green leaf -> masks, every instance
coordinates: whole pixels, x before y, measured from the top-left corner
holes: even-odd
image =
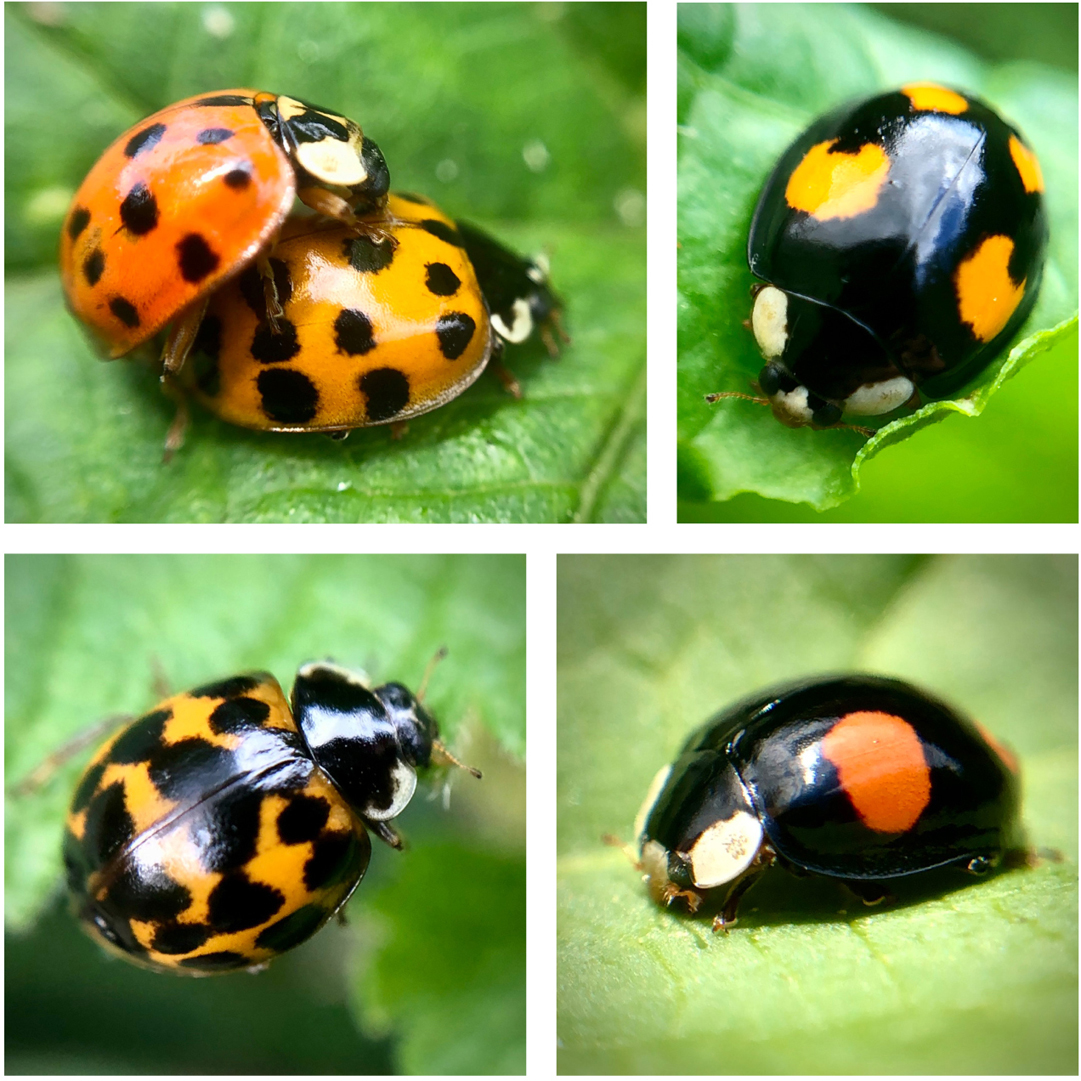
[[[977,417],[1007,380],[1058,343],[1075,340],[1077,303],[1077,78],[1033,64],[986,65],[945,40],[900,26],[870,10],[841,6],[684,5],[680,8],[679,307],[679,409],[680,497],[690,503],[730,499],[742,491],[824,510],[851,498],[859,490],[861,467],[877,454],[954,413]],[[888,423],[868,440],[855,431],[788,430],[777,424],[767,410],[734,399],[710,406],[704,395],[717,390],[745,391],[762,364],[753,340],[741,325],[749,311],[745,237],[760,187],[779,154],[814,117],[840,101],[923,78],[963,87],[991,101],[1022,128],[1038,150],[1046,178],[1051,240],[1040,299],[1016,342],[955,399],[930,403],[914,414]],[[1076,488],[1076,454],[1066,445],[1061,460],[1072,461],[1072,476],[1036,476],[1030,482],[1071,492]],[[1077,410],[1071,410],[1061,438],[1076,449]],[[1040,473],[1047,467],[1042,447],[1026,463]],[[1040,409],[1024,422],[1035,434],[1045,421]]]
[[[924,557],[913,556],[563,556],[559,565],[558,895],[560,1073],[831,1074],[1065,1073],[1077,1070],[1077,557],[1048,556]],[[732,933],[714,937],[706,921],[657,908],[623,853],[600,842],[606,832],[629,840],[636,811],[656,771],[672,759],[688,733],[725,704],[771,683],[824,671],[862,670],[895,675],[932,690],[970,714],[1019,753],[1023,783],[1023,822],[1031,845],[1062,850],[1066,862],[1004,872],[980,882],[948,883],[887,908],[863,909],[822,879],[800,880],[779,871],[753,890]]]
[[[12,5],[5,9],[7,79],[6,264],[7,520],[12,521],[487,521],[644,521],[645,237],[643,218],[645,179],[644,5],[258,4],[149,4]],[[141,117],[187,94],[248,85],[295,94],[352,115],[383,148],[397,188],[428,193],[451,214],[474,220],[519,252],[550,251],[553,284],[564,299],[572,343],[554,363],[538,343],[510,349],[506,361],[522,382],[524,399],[515,402],[490,375],[442,409],[412,422],[404,440],[393,442],[386,427],[357,430],[344,445],[320,437],[258,434],[227,426],[197,409],[185,449],[165,468],[159,459],[173,407],[160,393],[153,365],[129,360],[101,365],[64,306],[55,267],[57,236],[68,202],[88,169],[111,139]]]
[[[151,685],[158,664],[174,689],[253,668],[267,668],[288,689],[298,664],[322,656],[416,688],[434,652],[444,644],[450,652],[431,677],[426,699],[451,750],[486,774],[480,782],[457,770],[446,778],[453,790],[449,806],[423,799],[425,784],[399,821],[410,848],[401,855],[377,844],[368,877],[349,905],[360,924],[329,962],[336,965],[349,950],[349,982],[356,988],[368,966],[393,974],[396,956],[422,950],[433,973],[472,952],[478,960],[469,983],[473,1001],[499,1000],[504,1005],[484,1044],[447,1034],[461,1072],[513,1072],[520,1067],[524,1006],[524,966],[490,965],[493,953],[505,960],[524,950],[524,898],[513,884],[524,877],[525,561],[523,556],[8,556],[6,564],[6,774],[12,786],[72,737],[109,714],[142,712],[156,701]],[[63,819],[75,780],[91,753],[89,748],[31,795],[7,795],[5,823],[5,913],[9,930],[27,934],[61,884],[60,844]],[[366,1016],[367,1005],[355,1000],[358,1025],[379,1027],[394,1038],[401,1061],[422,1070],[457,998],[455,990],[431,984],[424,1008],[399,1012],[395,989],[381,1001],[379,1024]],[[477,882],[505,883],[503,910],[483,934],[477,931]],[[388,919],[375,939],[364,936],[365,920],[403,900],[393,876],[401,874],[409,920]],[[184,983],[117,964],[128,981],[149,980],[156,989]],[[328,963],[319,950],[323,931],[311,943],[315,974]],[[107,959],[86,939],[78,945],[104,965]],[[424,875],[438,873],[439,889],[424,884]]]

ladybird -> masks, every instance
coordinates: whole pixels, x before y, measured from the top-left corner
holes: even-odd
[[[947,866],[980,875],[997,866],[1018,840],[1018,772],[1013,755],[983,730],[938,699],[900,680],[868,675],[847,675],[803,680],[755,694],[718,713],[688,739],[675,762],[657,773],[635,824],[641,866],[654,901],[664,906],[680,901],[693,913],[708,899],[721,903],[712,929],[727,929],[736,919],[740,898],[773,863],[797,875],[817,875],[841,881],[870,905],[888,897],[890,881]]]
[[[271,317],[258,270],[252,266],[213,296],[195,340],[184,383],[204,406],[225,421],[252,429],[285,432],[325,432],[343,437],[353,428],[402,422],[439,407],[471,386],[501,347],[503,337],[520,341],[522,323],[545,325],[559,305],[545,282],[528,277],[533,264],[518,260],[522,268],[512,282],[526,298],[524,311],[510,302],[506,322],[498,322],[501,306],[492,317],[469,254],[482,251],[499,306],[509,297],[508,283],[517,259],[475,229],[469,233],[472,250],[458,226],[434,204],[421,196],[392,194],[385,209],[386,238],[377,239],[340,224],[300,217],[287,221],[270,262],[283,315]]]
[[[459,765],[439,742],[437,723],[415,695],[398,682],[372,688],[367,677],[329,662],[311,662],[298,670],[289,702],[276,679],[266,671],[234,676],[168,698],[105,742],[78,781],[66,821],[63,858],[74,909],[85,931],[109,950],[147,969],[200,976],[259,967],[312,936],[344,905],[366,872],[371,852],[369,830],[396,849],[403,845],[392,823],[414,796],[418,771],[435,760]]]
[[[784,153],[761,192],[747,240],[749,269],[763,283],[755,287],[750,323],[765,363],[756,382],[777,419],[788,426],[829,427],[849,417],[877,416],[920,403],[920,391],[932,398],[952,394],[984,369],[1026,319],[1039,291],[1048,232],[1039,160],[1019,131],[974,97],[935,84],[918,83],[837,109],[813,123]]]
[[[380,150],[353,121],[293,98],[242,88],[189,97],[147,117],[119,137],[95,164],[74,197],[61,231],[60,266],[63,286],[71,311],[96,335],[111,358],[126,354],[173,320],[177,321],[164,358],[167,371],[180,368],[201,313],[201,300],[263,253],[293,206],[295,195],[321,213],[349,223],[385,205],[390,176]]]

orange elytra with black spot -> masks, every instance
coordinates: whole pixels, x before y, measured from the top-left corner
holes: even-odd
[[[652,895],[661,904],[684,903],[693,912],[714,897],[720,906],[713,927],[723,929],[735,922],[740,896],[773,864],[797,874],[813,874],[842,881],[870,904],[886,898],[897,879],[941,868],[955,868],[976,876],[992,870],[1018,843],[1018,774],[1012,755],[974,723],[932,695],[900,680],[868,675],[818,677],[769,689],[744,699],[716,715],[688,739],[675,762],[660,772],[640,813],[637,842]]]
[[[380,149],[349,119],[290,97],[249,89],[231,89],[194,96],[164,108],[134,125],[106,149],[76,192],[60,233],[60,271],[68,304],[111,357],[122,356],[186,313],[265,251],[292,208],[296,195],[324,214],[349,222],[384,206],[390,178]]]
[[[1048,233],[1042,173],[1036,153],[1023,135],[983,102],[963,92],[930,83],[917,83],[833,110],[806,129],[783,154],[761,192],[750,228],[747,261],[756,278],[753,325],[765,363],[757,383],[783,424],[828,427],[847,417],[877,417],[958,391],[985,369],[1015,334],[1033,307],[1040,284]]]
[[[268,309],[266,283],[254,265],[214,294],[194,342],[183,380],[200,402],[226,422],[261,431],[346,433],[355,428],[403,421],[437,408],[469,387],[487,366],[497,337],[474,269],[454,222],[425,198],[391,194],[386,209],[385,235],[377,238],[344,225],[312,217],[289,219],[269,261],[282,314],[272,317]]]

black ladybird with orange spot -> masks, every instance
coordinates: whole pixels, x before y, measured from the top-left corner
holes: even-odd
[[[759,197],[748,240],[749,268],[765,285],[756,285],[751,324],[765,363],[757,382],[778,420],[789,426],[828,427],[848,417],[877,416],[920,403],[920,392],[933,398],[956,392],[987,366],[1023,322],[1037,298],[1047,238],[1042,175],[1036,155],[1020,133],[980,100],[934,84],[914,84],[838,109],[815,122],[785,151]]]
[[[665,906],[681,901],[693,913],[708,899],[724,900],[713,930],[724,929],[735,921],[740,898],[772,863],[798,874],[814,874],[842,881],[870,904],[887,897],[891,880],[948,866],[979,875],[993,869],[1017,843],[1018,783],[1016,764],[1008,750],[944,703],[906,683],[885,677],[854,675],[813,679],[770,689],[743,700],[716,715],[689,738],[676,761],[657,773],[635,824],[640,860],[654,900]]]
[[[372,688],[365,676],[324,661],[301,666],[288,703],[277,680],[266,671],[236,676],[168,698],[107,741],[90,762],[76,788],[65,825],[64,862],[74,909],[85,930],[108,950],[151,970],[200,976],[258,967],[312,936],[344,905],[366,872],[371,852],[369,829],[392,847],[402,847],[391,821],[410,803],[420,770],[435,760],[459,765],[439,743],[437,724],[416,695],[397,682]]]

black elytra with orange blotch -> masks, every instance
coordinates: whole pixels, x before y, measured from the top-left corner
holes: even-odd
[[[402,844],[391,822],[412,799],[418,770],[430,766],[434,748],[443,761],[454,761],[439,744],[437,723],[415,695],[398,682],[372,687],[365,676],[329,662],[312,662],[299,669],[289,703],[275,677],[263,671],[229,678],[168,698],[107,741],[92,759],[76,787],[65,826],[64,863],[74,910],[85,930],[107,949],[143,967],[176,974],[205,975],[258,967],[311,937],[344,905],[366,872],[371,852],[370,830],[394,848]]]
[[[693,913],[708,899],[722,902],[713,928],[723,929],[735,922],[740,896],[773,863],[797,874],[812,874],[843,881],[867,900],[886,897],[890,881],[943,867],[955,867],[977,875],[992,869],[1017,845],[1018,775],[1013,755],[988,734],[940,700],[904,682],[879,676],[849,675],[808,679],[755,694],[721,711],[688,739],[675,762],[658,773],[638,817],[636,842],[652,896],[662,906],[681,902]]]
[[[767,286],[756,286],[752,324],[766,363],[757,381],[779,420],[788,425],[826,427],[848,416],[876,416],[919,401],[919,393],[935,398],[957,391],[987,366],[1029,314],[1038,294],[1048,233],[1039,160],[1020,132],[977,98],[932,83],[914,84],[836,109],[809,126],[782,155],[759,196],[748,238],[749,269]]]

